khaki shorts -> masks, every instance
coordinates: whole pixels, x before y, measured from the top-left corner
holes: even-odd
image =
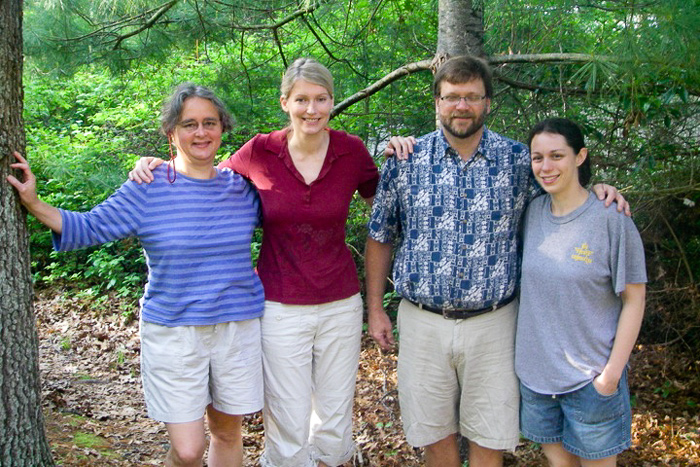
[[[458,431],[471,441],[489,449],[514,450],[519,441],[519,385],[514,369],[514,347],[517,300],[495,311],[464,320],[445,319],[440,315],[419,309],[406,300],[402,300],[399,307],[398,323],[399,337],[398,384],[401,413],[407,441],[415,447],[430,445]]]
[[[255,412],[262,409],[263,395],[260,320],[256,318],[205,326],[183,326],[169,327],[142,321],[140,325],[141,343],[141,370],[146,403],[149,417],[168,423],[183,423],[202,419],[207,406],[211,403],[215,409],[227,414],[238,415]]]

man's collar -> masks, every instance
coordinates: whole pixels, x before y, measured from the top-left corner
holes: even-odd
[[[482,135],[478,146],[474,154],[474,156],[480,155],[489,160],[493,160],[493,156],[486,149],[492,136],[491,137],[491,132],[484,124]],[[448,156],[448,153],[454,157],[460,158],[458,152],[451,146],[444,133],[444,129],[440,128],[436,131],[438,132],[438,137],[443,146],[444,152],[444,156]]]

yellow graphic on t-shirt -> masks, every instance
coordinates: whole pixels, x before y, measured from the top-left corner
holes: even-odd
[[[582,261],[588,264],[592,263],[592,259],[591,257],[593,253],[592,251],[588,249],[588,243],[583,243],[581,247],[575,247],[576,253],[571,255],[571,258],[577,261]]]

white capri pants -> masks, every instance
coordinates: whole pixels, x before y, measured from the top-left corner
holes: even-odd
[[[363,306],[360,294],[345,299],[318,305],[287,305],[276,302],[266,301],[262,327],[263,368],[265,392],[264,416],[265,434],[265,449],[259,463],[264,467],[315,467],[320,460],[329,466],[341,465],[353,457],[355,444],[352,438],[352,410],[361,341]]]

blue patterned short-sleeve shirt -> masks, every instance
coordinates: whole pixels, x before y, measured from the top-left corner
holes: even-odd
[[[516,291],[520,267],[519,240],[520,226],[527,203],[540,192],[531,171],[529,153],[526,146],[486,129],[476,152],[466,163],[449,144],[440,129],[418,139],[411,157],[403,162],[391,157],[384,165],[369,224],[369,234],[372,239],[384,243],[398,241],[393,272],[395,290],[404,298],[427,305],[447,309],[477,309],[490,306],[511,296]]]

